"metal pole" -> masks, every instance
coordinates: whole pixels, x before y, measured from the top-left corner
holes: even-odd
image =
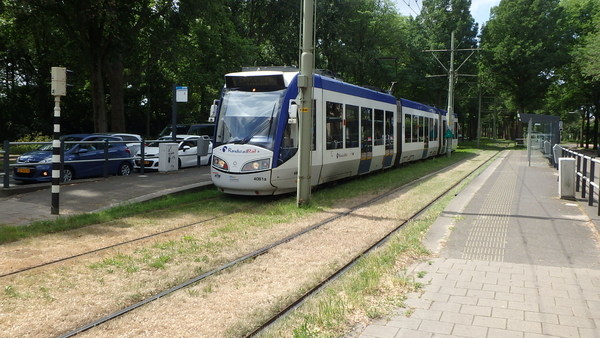
[[[177,123],[177,105],[176,96],[177,84],[175,83],[173,84],[172,95],[172,134],[171,132],[173,142],[176,142],[176,135],[177,127],[176,129]]]
[[[52,167],[52,193],[51,210],[51,214],[55,215],[59,215],[59,201],[61,170],[61,159],[60,152],[61,148],[60,135],[60,96],[55,94],[54,121],[53,144]]]
[[[533,127],[533,122],[531,118],[530,119],[528,122],[528,126],[527,141],[526,139],[527,145],[527,150],[528,166],[531,166],[531,131]]]
[[[4,169],[3,186],[5,189],[9,188],[10,184],[10,173],[11,175],[10,168],[10,153],[9,151],[10,143],[8,140],[4,140],[3,149],[4,147],[4,156],[3,154],[4,162]]]
[[[493,125],[492,129],[493,135],[493,141],[495,142],[497,138],[497,129],[496,124],[497,118],[496,97],[494,97],[494,101],[493,120]]]
[[[481,130],[481,111],[482,101],[481,84],[479,84],[479,101],[478,110],[477,129],[477,148],[481,147],[480,146]]]
[[[312,137],[311,137],[313,109],[313,70],[314,66],[313,45],[313,0],[304,0],[303,11],[302,52],[300,63],[300,73],[298,77],[298,86],[300,90],[299,139],[299,148],[297,196],[297,205],[300,206],[309,204],[311,196],[311,145]]]
[[[454,30],[451,34],[451,56],[449,72],[449,83],[448,102],[448,106],[447,113],[448,111],[447,126],[447,130],[453,131],[453,121],[454,93],[454,63],[455,39],[455,35]],[[452,149],[452,137],[449,137],[447,143],[447,157],[450,158]]]

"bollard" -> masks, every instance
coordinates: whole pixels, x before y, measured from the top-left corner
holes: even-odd
[[[575,179],[576,175],[575,166],[575,159],[571,158],[559,158],[559,181],[558,179],[559,186],[559,195],[561,199],[575,199]]]

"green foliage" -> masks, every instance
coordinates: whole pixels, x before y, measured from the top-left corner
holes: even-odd
[[[74,87],[61,102],[62,132],[127,131],[153,138],[171,119],[173,82],[190,87],[189,102],[179,106],[178,120],[182,123],[205,122],[211,101],[218,98],[223,85],[223,75],[245,66],[298,65],[301,16],[299,0],[240,1],[234,0],[181,0],[175,5],[169,0],[141,1],[16,0],[0,2],[0,84],[0,134],[4,139],[15,140],[34,132],[49,135],[52,131],[54,102],[50,94],[50,66],[65,66],[74,72],[69,81]],[[500,116],[496,121],[505,128],[515,128],[515,110],[566,110],[565,106],[594,106],[598,104],[599,55],[598,0],[502,0],[481,35],[481,45],[485,50],[478,69],[474,66],[475,56],[461,67],[460,74],[480,74],[479,79],[488,83],[488,94],[497,96]],[[447,78],[425,78],[445,73],[449,58],[447,53],[436,53],[444,68],[425,49],[449,49],[451,32],[456,32],[457,48],[476,48],[478,28],[469,11],[473,0],[422,0],[422,12],[416,18],[399,16],[390,0],[316,0],[315,66],[339,73],[349,82],[388,89],[394,81],[393,95],[445,108],[447,100]],[[455,88],[455,109],[471,137],[476,132],[477,92],[470,79],[459,78]],[[456,67],[467,56],[457,52]],[[484,110],[492,109],[484,103]]]
[[[50,142],[53,138],[50,136],[46,136],[39,132],[34,132],[34,133],[26,135],[21,138],[16,140],[16,142],[35,142],[39,144],[25,145],[14,145],[10,147],[10,154],[22,154],[26,152],[34,150],[40,146],[42,142]]]
[[[553,76],[556,70],[569,61],[568,56],[569,36],[566,28],[565,13],[559,5],[559,0],[503,0],[498,7],[493,8],[491,18],[483,30],[482,37],[482,44],[485,65],[501,89],[506,91],[522,113],[527,109],[531,110],[540,107],[544,93],[553,80]]]

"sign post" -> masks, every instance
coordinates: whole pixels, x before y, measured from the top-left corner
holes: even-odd
[[[303,9],[302,48],[302,53],[300,61],[300,73],[298,77],[298,86],[300,90],[300,110],[299,119],[300,123],[299,130],[299,149],[297,189],[297,206],[309,205],[311,196],[311,166],[312,162],[311,158],[312,142],[311,132],[312,128],[312,113],[314,108],[313,101],[313,70],[314,66],[313,43],[313,17],[314,13],[313,0],[304,0]]]
[[[173,87],[172,113],[172,131],[171,133],[173,142],[176,142],[177,124],[177,102],[188,102],[188,87],[182,86],[178,86],[174,82]]]
[[[60,148],[61,144],[60,139],[60,115],[61,111],[60,106],[60,100],[61,96],[66,96],[66,86],[67,70],[63,67],[52,67],[51,72],[51,93],[54,97],[55,102],[54,113],[53,148],[52,163],[52,195],[51,214],[55,215],[59,214],[60,179],[61,175],[60,170],[61,165],[60,160]]]

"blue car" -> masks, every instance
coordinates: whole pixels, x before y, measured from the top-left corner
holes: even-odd
[[[133,164],[130,150],[120,137],[95,134],[74,134],[61,137],[62,140],[69,143],[64,143],[64,181],[70,181],[77,178],[104,176],[105,155],[104,150],[106,144],[108,147],[108,157],[115,160],[108,161],[108,172],[112,175],[128,175],[132,172]],[[46,144],[33,151],[21,155],[17,160],[17,164],[25,166],[16,166],[13,170],[13,179],[18,181],[41,182],[52,181],[52,144]],[[85,160],[97,160],[95,161],[74,163],[73,161],[83,161]],[[81,143],[71,143],[72,142],[83,142]]]

